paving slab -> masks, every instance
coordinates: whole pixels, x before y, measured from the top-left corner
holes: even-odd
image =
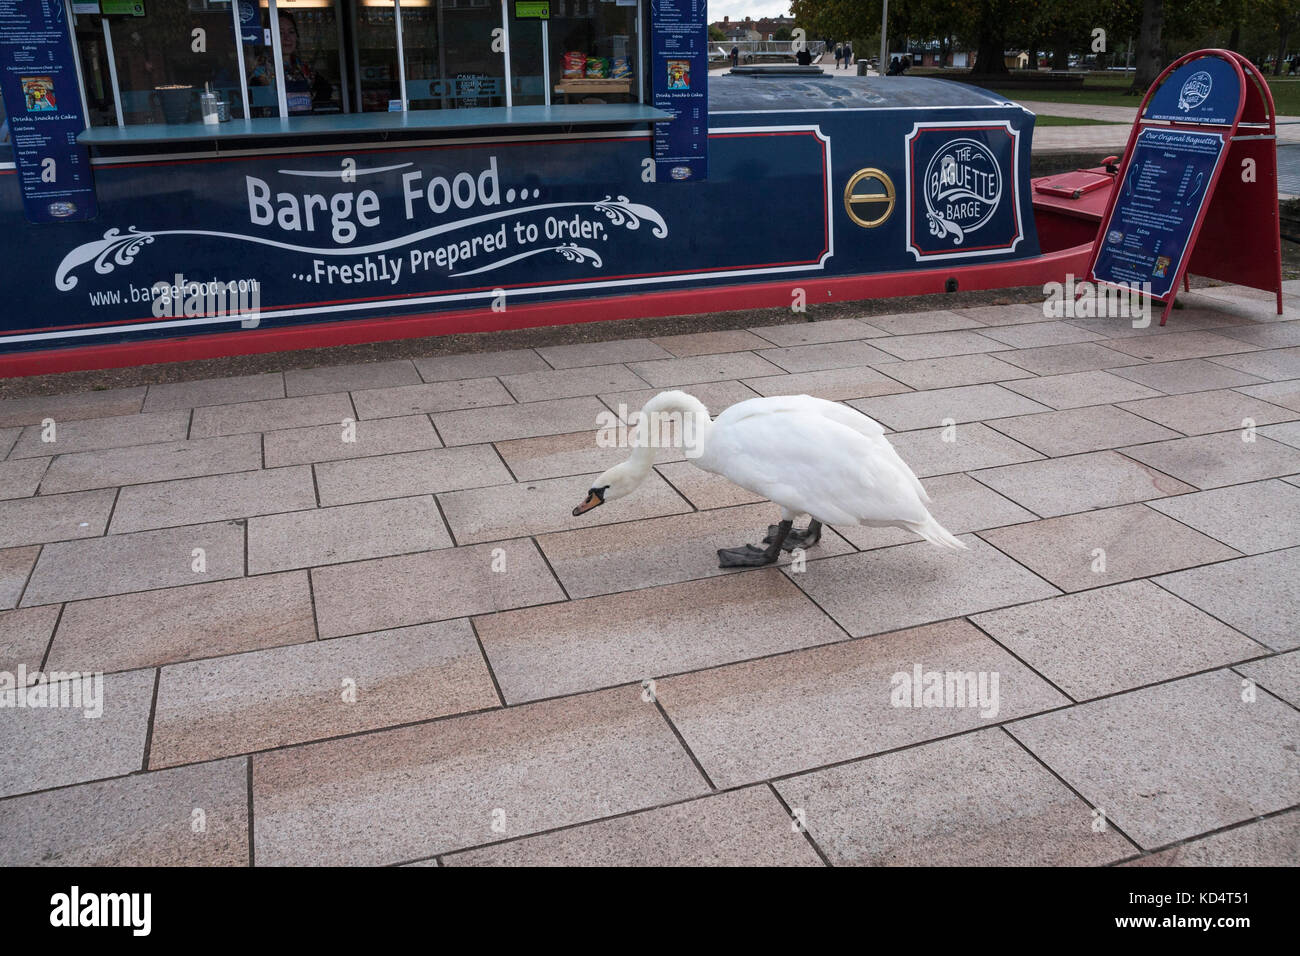
[[[1008,363],[993,355],[985,353],[971,354],[905,362],[901,361],[879,366],[887,375],[913,389],[934,389],[1005,381],[1015,379],[1032,377],[1032,373]]]
[[[1082,590],[1236,557],[1238,552],[1139,503],[980,532],[982,538],[1064,591]]]
[[[1167,334],[1129,337],[1110,341],[1107,347],[1153,362],[1165,362],[1201,358],[1253,351],[1258,347],[1239,339],[1208,331],[1187,331]]]
[[[633,494],[576,517],[572,515],[572,509],[584,499],[593,481],[600,473],[524,482],[478,489],[442,493],[437,497],[457,544],[491,541],[601,524],[623,523],[640,519],[690,511],[690,505],[659,475],[652,471],[644,482]]]
[[[908,387],[871,368],[855,367],[791,374],[775,375],[745,380],[745,384],[760,395],[773,396],[805,394],[832,401],[890,394],[907,391]]]
[[[35,564],[41,549],[36,546],[0,550],[0,610],[10,609],[15,607],[28,581],[31,570]]]
[[[141,410],[147,413],[178,409],[188,409],[203,406],[242,403],[286,397],[283,374],[278,372],[260,374],[150,385]]]
[[[76,703],[71,682],[43,683],[28,689],[29,706],[0,709],[0,762],[6,769],[0,777],[0,797],[31,792],[130,773],[142,769],[155,674],[150,670],[104,675],[98,692],[84,680],[78,680],[76,690],[83,695],[79,707],[63,706],[61,702]],[[55,691],[61,706],[30,706],[33,695],[48,702]],[[98,710],[99,717],[85,716]]]
[[[1300,422],[1290,421],[1285,423],[1270,425],[1259,429],[1260,433],[1273,440],[1294,448],[1300,448]]]
[[[207,760],[388,727],[498,706],[500,702],[469,622],[460,620],[325,641],[319,641],[167,666],[160,673],[149,760],[150,769]]]
[[[244,572],[244,528],[241,522],[226,521],[44,545],[23,599],[24,607],[240,577]],[[194,570],[200,557],[193,552],[202,548],[203,570]]]
[[[231,473],[258,469],[262,465],[260,436],[252,434],[61,455],[52,462],[42,482],[42,493],[49,494],[143,483],[182,478]]]
[[[961,539],[971,550],[954,554],[924,542],[811,562],[803,574],[791,575],[792,580],[854,637],[886,632],[1059,594],[1058,590],[974,536],[966,535]]]
[[[9,428],[7,429],[0,429],[0,460],[7,456],[23,430],[20,428]]]
[[[965,317],[989,327],[998,327],[1010,325],[1041,322],[1049,318],[1045,313],[1044,305],[1037,303],[1027,303],[1011,304],[1004,302],[1001,304],[963,308],[953,310],[957,315]]]
[[[1133,366],[1114,370],[1114,374],[1171,395],[1192,392],[1214,390],[1261,383],[1264,379],[1204,359],[1191,359],[1179,361]]]
[[[464,446],[320,463],[314,466],[320,503],[327,506],[436,493],[454,489],[510,482],[510,474],[490,445]]]
[[[513,404],[515,399],[496,378],[472,379],[372,389],[353,393],[352,399],[356,409],[356,418],[362,420],[394,417]]]
[[[673,354],[649,339],[641,338],[543,347],[538,348],[537,352],[555,369],[568,369],[671,358]]]
[[[47,495],[0,501],[0,548],[92,537],[104,534],[116,495],[112,488],[59,495]]]
[[[698,355],[757,350],[770,348],[772,343],[745,329],[736,329],[684,334],[651,338],[653,342],[674,356],[679,357],[690,357]]]
[[[0,462],[0,500],[20,498],[35,495],[51,462],[51,458],[34,458]]]
[[[965,621],[955,620],[920,628],[814,648],[659,680],[656,685],[658,700],[716,787],[728,787],[798,772],[984,726],[1066,704],[1068,700]],[[892,700],[902,700],[895,688],[910,684],[917,666],[923,672],[985,673],[985,706],[895,706]],[[993,707],[992,673],[998,673],[997,706]]]
[[[1195,488],[1113,451],[1103,451],[1011,465],[977,471],[972,477],[1042,517],[1052,517],[1194,492]]]
[[[484,546],[469,546],[318,568],[311,571],[320,638],[328,638],[395,628],[562,600],[565,596],[533,543],[525,539]]]
[[[1287,381],[1237,387],[1235,391],[1263,400],[1271,404],[1284,407],[1296,411],[1300,411],[1300,379]]]
[[[0,842],[0,864],[7,866],[245,866],[249,864],[247,759],[237,758],[153,773],[138,774],[0,801],[0,830],[23,834],[23,839]],[[204,824],[196,833],[195,820]]]
[[[1034,520],[1037,516],[965,474],[958,473],[927,478],[922,482],[932,499],[929,510],[945,529],[956,535],[988,528]],[[918,537],[905,529],[859,526],[836,526],[835,530],[858,549],[865,550],[918,542]]]
[[[898,431],[929,427],[938,427],[948,420],[958,423],[971,422],[1050,410],[1044,406],[995,384],[983,384],[952,388],[945,388],[855,400],[847,403],[889,428]]]
[[[576,398],[439,413],[432,417],[444,443],[449,446],[491,442],[596,429],[602,415],[610,410],[594,397]]]
[[[357,417],[347,393],[325,394],[224,405],[206,406],[194,410],[190,433],[191,438],[200,439],[330,423],[336,424]]]
[[[750,328],[750,332],[779,347],[785,347],[868,338],[886,334],[882,329],[856,319],[834,319],[821,321],[805,321],[769,326]]]
[[[1251,441],[1244,440],[1245,432],[1231,431],[1118,449],[1123,453],[1201,489],[1211,488],[1283,476],[1300,472],[1300,451],[1256,434]]]
[[[403,360],[285,370],[284,375],[286,395],[290,397],[400,386],[420,383],[422,379],[410,359]]]
[[[775,349],[764,347],[756,354],[790,373],[799,373],[849,367],[879,361],[891,361],[894,356],[862,341],[826,343]]]
[[[1135,581],[971,616],[972,621],[1020,659],[1077,701],[1114,693],[1259,656],[1267,649],[1148,581]]]
[[[181,440],[187,437],[190,414],[188,410],[180,410],[55,423],[51,432],[40,425],[28,426],[9,454],[10,459],[50,456],[75,452]]]
[[[1058,410],[1096,405],[1100,405],[1161,396],[1161,392],[1106,371],[1087,371],[1005,382],[1003,387]]]
[[[335,424],[280,430],[268,433],[264,437],[265,464],[267,468],[374,456],[438,448],[442,445],[427,414],[355,422],[350,428]]]
[[[1126,866],[1159,867],[1185,866],[1208,867],[1258,866],[1295,867],[1300,850],[1300,811],[1293,810],[1270,818],[1190,841],[1122,864]]]
[[[699,355],[685,358],[675,358],[656,361],[631,363],[629,367],[637,376],[652,387],[661,389],[683,387],[701,383],[782,374],[783,369],[750,352]]]
[[[898,335],[921,334],[977,328],[981,327],[981,323],[970,317],[960,313],[947,310],[935,310],[922,312],[865,317],[861,321],[889,335]]]
[[[1058,457],[1180,437],[1178,433],[1127,411],[1106,404],[993,420],[986,424],[1025,445],[1051,457]]]
[[[317,504],[311,467],[303,465],[126,486],[118,494],[110,531],[115,534],[166,527],[312,508]]]
[[[1223,329],[1219,333],[1262,348],[1282,348],[1300,345],[1300,322],[1289,321],[1265,325],[1252,324]]]
[[[759,396],[757,392],[737,380],[706,383],[700,383],[681,389],[701,401],[714,417],[730,406]],[[663,392],[662,387],[628,392],[609,393],[599,396],[604,403],[619,416],[620,420],[627,421],[629,416],[639,412],[649,400]]]
[[[796,831],[780,802],[767,787],[757,786],[593,823],[444,856],[442,864],[452,866],[598,866],[602,867],[673,866],[822,866],[822,861],[802,834]]]
[[[1004,464],[1033,460],[1043,457],[1035,451],[978,422],[911,431],[888,436],[891,444],[918,477],[923,477],[961,472]]]
[[[705,793],[706,785],[655,707],[642,701],[639,687],[622,689],[466,716],[257,755],[253,759],[254,842],[258,865],[337,863],[368,865],[414,860],[490,842],[651,807]]]
[[[1300,347],[1258,351],[1237,355],[1221,355],[1215,357],[1214,363],[1269,381],[1282,381],[1300,377]]]
[[[1012,364],[1039,375],[1052,375],[1113,368],[1142,363],[1142,359],[1093,342],[1078,343],[1017,350],[1000,356]]]
[[[771,570],[649,588],[475,618],[475,626],[507,704],[597,689],[843,639],[846,635],[779,572]]]
[[[250,518],[248,522],[247,562],[250,575],[320,566],[448,547],[452,544],[433,497],[429,495],[323,508]]]
[[[0,400],[0,427],[26,426],[40,423],[49,417],[57,421],[111,417],[135,414],[141,410],[146,390],[144,386],[127,388],[92,390],[49,396],[33,396]]]
[[[607,392],[638,389],[644,387],[646,383],[624,365],[602,365],[596,366],[522,373],[502,377],[501,381],[517,401],[528,402],[592,395]]]
[[[1300,548],[1293,548],[1158,577],[1156,583],[1276,651],[1300,648],[1300,628],[1296,627],[1295,608],[1300,605]]]
[[[872,345],[899,360],[910,361],[968,354],[1010,350],[1010,345],[972,331],[959,330],[892,336],[875,340]]]
[[[495,443],[497,450],[517,480],[525,481],[601,472],[627,459],[631,449],[625,445],[599,443],[599,432],[585,431],[565,435],[543,436]],[[664,446],[656,450],[656,459],[662,462],[679,460],[684,456],[680,448]]]
[[[1063,345],[1098,340],[1104,338],[1102,334],[1084,329],[1063,321],[1046,321],[998,328],[985,328],[980,331],[981,335],[1017,349],[1036,348],[1057,345]]]
[[[763,497],[738,486],[722,476],[703,471],[688,460],[658,464],[655,469],[683,496],[700,511],[765,501]]]
[[[1225,669],[1166,683],[1009,724],[1008,730],[1142,848],[1151,849],[1300,803],[1300,775],[1295,773],[1295,738],[1300,729],[1300,712],[1268,695],[1258,695],[1253,704],[1242,701],[1240,677]]]
[[[538,370],[544,370],[551,367],[532,349],[446,355],[414,359],[414,363],[425,382],[440,382],[482,378]]]
[[[316,640],[316,629],[307,572],[297,571],[72,602],[66,605],[48,657],[50,669],[114,671],[129,670]]]
[[[1300,709],[1300,652],[1289,652],[1235,666],[1235,670],[1258,683],[1271,693]]]
[[[809,833],[836,866],[1098,866],[1133,854],[1134,846],[1112,830],[1092,831],[1093,810],[1000,729],[987,729],[783,780],[775,785],[789,805],[803,811]]]
[[[1151,507],[1224,543],[1244,554],[1253,554],[1300,545],[1300,488],[1282,481],[1271,480],[1194,493],[1151,503]]]
[[[1193,435],[1246,428],[1249,422],[1259,425],[1290,421],[1300,417],[1300,411],[1292,410],[1231,390],[1218,390],[1157,398],[1125,403],[1121,408],[1188,435]]]
[[[0,671],[7,671],[16,678],[16,671],[21,664],[30,674],[39,671],[61,610],[58,605],[0,611]]]

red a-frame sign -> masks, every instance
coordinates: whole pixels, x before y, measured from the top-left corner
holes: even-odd
[[[1282,313],[1281,245],[1278,210],[1275,109],[1268,83],[1250,61],[1229,50],[1204,50],[1185,55],[1165,69],[1143,99],[1091,255],[1088,274],[1092,281],[1142,294],[1164,304],[1160,325],[1165,324],[1181,281],[1186,289],[1189,272],[1276,293],[1278,314]]]

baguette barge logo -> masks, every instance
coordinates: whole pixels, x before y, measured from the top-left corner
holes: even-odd
[[[970,257],[1014,250],[1024,236],[1020,213],[1017,177],[1019,134],[1008,122],[974,125],[955,123],[915,124],[907,139],[908,190],[907,194],[908,248],[918,261],[931,258],[944,259]]]
[[[1180,89],[1178,103],[1178,109],[1184,112],[1189,112],[1199,107],[1209,96],[1213,85],[1210,73],[1203,71],[1198,71],[1188,78]]]

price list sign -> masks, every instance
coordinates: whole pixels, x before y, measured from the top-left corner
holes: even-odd
[[[97,211],[88,151],[77,143],[76,136],[85,128],[70,32],[62,0],[0,0],[0,91],[5,105],[26,217],[36,223],[93,219]]]
[[[708,105],[707,101],[708,47],[706,0],[651,0],[653,106],[673,114],[672,120],[654,125],[654,155],[657,181],[705,179],[707,174]]]
[[[1152,297],[1163,299],[1171,292],[1184,262],[1194,228],[1200,220],[1223,153],[1225,140],[1223,134],[1160,128],[1146,128],[1140,131],[1116,201],[1100,235],[1101,245],[1093,270],[1093,279],[1128,286],[1150,283]]]

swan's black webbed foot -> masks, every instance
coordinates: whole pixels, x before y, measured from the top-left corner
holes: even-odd
[[[809,526],[805,529],[791,529],[785,537],[781,548],[786,551],[790,551],[797,547],[807,549],[817,544],[820,540],[822,528],[821,523],[815,520],[810,520]],[[771,543],[779,532],[781,525],[770,525],[764,543]]]
[[[719,568],[740,567],[758,567],[773,563],[777,560],[777,553],[771,553],[771,549],[763,549],[747,544],[742,547],[718,550]]]
[[[779,556],[782,546],[792,526],[792,522],[784,521],[775,527],[775,533],[768,536],[771,542],[765,550],[748,544],[738,548],[717,550],[720,568],[737,567],[758,567],[774,563]]]

